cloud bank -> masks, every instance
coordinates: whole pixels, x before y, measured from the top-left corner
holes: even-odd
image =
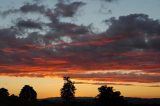
[[[17,19],[13,26],[6,28],[0,28],[0,75],[15,76],[25,76],[34,77],[57,76],[63,76],[68,75],[74,78],[87,80],[119,82],[128,82],[151,83],[159,83],[160,81],[160,24],[159,20],[151,19],[148,15],[144,14],[132,14],[124,16],[121,16],[118,18],[113,17],[104,21],[110,26],[104,32],[98,33],[94,33],[89,25],[78,25],[73,23],[61,22],[60,19],[62,17],[68,17],[73,18],[77,11],[81,8],[86,4],[82,2],[71,2],[67,3],[61,0],[55,5],[55,8],[49,8],[44,5],[40,4],[31,3],[27,3],[17,9],[7,10],[2,12],[1,16],[9,17],[10,14],[30,14],[35,15],[35,13],[42,15],[50,21],[48,22],[23,18]],[[107,2],[111,2],[115,0],[105,0]],[[125,70],[125,74],[121,71],[118,70]],[[45,31],[45,34],[40,32]],[[111,72],[114,70],[116,72]]]

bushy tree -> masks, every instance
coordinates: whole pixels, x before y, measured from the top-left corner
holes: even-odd
[[[70,79],[70,77],[64,77],[64,81],[65,81],[63,86],[60,91],[61,91],[61,97],[65,99],[67,101],[69,101],[75,97],[75,91],[76,89],[74,85],[74,81],[73,83]]]
[[[37,94],[35,90],[33,89],[34,88],[28,85],[25,85],[21,90],[20,95],[19,93],[19,97],[21,100],[32,101],[36,101],[37,99]]]
[[[108,105],[109,106],[113,106],[118,105],[119,106],[126,105],[126,102],[123,96],[120,95],[122,94],[118,91],[114,91],[113,88],[113,87],[102,86],[98,88],[99,93],[96,97],[96,101],[98,106],[104,106]]]
[[[9,93],[7,89],[5,88],[0,88],[0,98],[5,98],[9,96]]]

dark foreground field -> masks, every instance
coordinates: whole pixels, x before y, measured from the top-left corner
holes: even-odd
[[[15,97],[8,97],[10,98],[0,99],[0,106],[96,106],[96,102],[95,102],[94,98],[86,97],[80,97],[74,98],[76,99],[70,102],[67,102],[60,98],[52,98],[42,99],[35,102],[26,101],[22,101]],[[160,106],[160,99],[148,99],[132,98],[125,98],[127,101],[128,102],[128,106]]]

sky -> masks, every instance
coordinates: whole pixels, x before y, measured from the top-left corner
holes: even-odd
[[[160,8],[160,0],[16,0],[1,0],[0,9],[0,87],[4,87],[8,89],[10,94],[14,94],[18,95],[22,87],[27,84],[31,85],[38,92],[38,98],[59,97],[60,89],[63,85],[63,76],[69,76],[74,81],[77,89],[76,96],[90,96],[95,97],[98,93],[97,88],[103,85],[113,86],[115,90],[119,90],[124,96],[131,97],[156,98],[160,98],[160,88],[160,16],[159,12]]]

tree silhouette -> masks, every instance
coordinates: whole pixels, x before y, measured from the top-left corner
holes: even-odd
[[[5,98],[9,96],[8,90],[4,88],[0,88],[0,98]]]
[[[119,106],[126,105],[126,101],[125,101],[123,96],[120,95],[122,94],[118,91],[114,91],[113,88],[113,87],[102,86],[98,88],[99,93],[96,97],[96,101],[98,106],[104,106],[108,105],[109,106],[113,106],[118,105]]]
[[[61,91],[61,97],[65,99],[67,101],[69,101],[75,97],[75,91],[76,89],[74,85],[74,81],[73,83],[70,79],[70,77],[64,77],[64,84],[60,91]]]
[[[36,101],[37,99],[37,94],[35,90],[30,86],[29,85],[25,85],[21,90],[20,95],[19,93],[19,98],[23,100],[30,101]]]

